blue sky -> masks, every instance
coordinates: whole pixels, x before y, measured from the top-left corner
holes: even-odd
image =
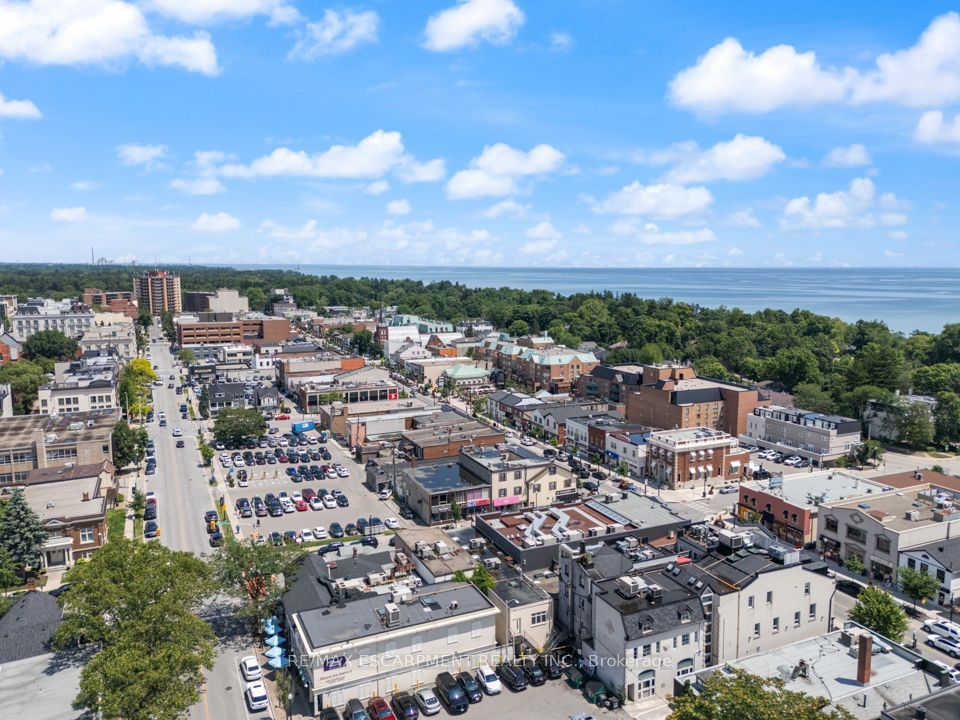
[[[0,0],[0,260],[87,261],[91,251],[117,261],[247,263],[632,266],[958,266],[957,163],[960,147],[960,17],[948,3],[710,3],[625,0],[388,0],[335,4],[298,0]]]

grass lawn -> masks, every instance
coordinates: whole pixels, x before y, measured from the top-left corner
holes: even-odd
[[[143,528],[144,522],[142,518],[134,518],[134,524],[133,531],[134,539],[141,539],[143,536]]]
[[[126,517],[125,516],[125,510],[122,508],[114,508],[107,511],[108,541],[117,538],[123,537]]]

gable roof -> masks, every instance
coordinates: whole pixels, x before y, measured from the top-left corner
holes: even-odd
[[[32,591],[21,597],[0,620],[0,664],[12,662],[41,655],[49,652],[49,641],[62,620],[62,611],[54,598],[48,593]]]

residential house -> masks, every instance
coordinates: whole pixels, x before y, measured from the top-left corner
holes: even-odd
[[[937,579],[939,585],[935,599],[940,606],[952,607],[960,603],[960,538],[949,538],[900,550],[898,564],[900,568],[908,567],[932,575]]]
[[[215,417],[221,408],[243,408],[247,407],[246,390],[244,383],[211,383],[204,388],[209,405],[210,416]]]
[[[525,431],[530,426],[527,417],[527,413],[534,408],[545,404],[543,400],[524,393],[499,390],[487,397],[487,415],[496,422],[506,425],[513,425]]]
[[[274,387],[269,386],[265,387],[258,387],[255,391],[255,404],[258,409],[263,409],[272,410],[278,408],[281,404],[281,397],[279,391]]]
[[[0,332],[0,366],[18,360],[22,351],[22,343],[7,332]]]

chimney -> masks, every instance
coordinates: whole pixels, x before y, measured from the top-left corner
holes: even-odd
[[[872,636],[868,633],[864,633],[859,636],[857,662],[857,681],[863,686],[867,686],[870,682],[872,658],[873,640]]]
[[[88,492],[83,492],[82,495],[82,502],[86,502],[90,500],[90,496]]]

